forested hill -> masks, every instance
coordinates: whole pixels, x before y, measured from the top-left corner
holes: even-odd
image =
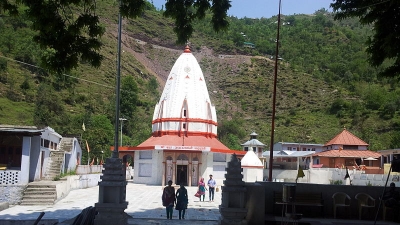
[[[275,141],[318,143],[325,143],[341,131],[344,127],[370,144],[370,149],[377,150],[400,147],[400,121],[399,117],[400,91],[397,81],[376,77],[379,69],[368,66],[365,44],[371,29],[358,24],[356,20],[334,21],[332,15],[322,9],[311,15],[287,15],[282,18],[279,55],[275,133]],[[73,72],[58,77],[41,68],[41,58],[50,52],[41,49],[32,41],[33,31],[29,28],[32,24],[23,17],[17,18],[1,15],[0,20],[0,124],[50,126],[60,133],[78,135],[87,140],[94,155],[100,155],[101,151],[113,145],[114,123],[114,100],[117,21],[116,7],[107,1],[99,1],[97,7],[106,32],[102,39],[104,60],[100,68],[91,68],[84,62]],[[231,17],[229,31],[216,33],[212,29],[207,19],[197,23],[190,45],[203,70],[212,102],[216,105],[219,125],[218,129],[219,137],[231,149],[241,149],[240,144],[247,141],[252,130],[259,134],[258,139],[269,146],[270,138],[275,47],[276,43],[277,18],[243,19]],[[123,145],[137,145],[149,137],[151,133],[151,123],[154,107],[159,98],[166,78],[175,61],[183,51],[184,46],[176,45],[171,20],[164,18],[161,12],[150,5],[140,18],[132,20],[125,19],[123,25],[121,116],[127,119],[123,124]],[[244,47],[244,42],[253,43],[255,48]],[[86,132],[81,128],[84,121]]]

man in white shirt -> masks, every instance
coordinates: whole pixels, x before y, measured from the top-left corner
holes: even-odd
[[[211,174],[209,175],[210,179],[208,180],[208,184],[207,182],[209,189],[209,201],[214,201],[214,193],[216,185],[216,181],[214,180],[212,175]]]

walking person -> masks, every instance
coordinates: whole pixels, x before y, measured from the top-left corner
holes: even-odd
[[[199,197],[200,202],[202,197],[204,202],[205,197],[205,192],[207,189],[206,190],[206,185],[204,181],[204,178],[201,178],[198,185],[199,186],[198,191],[198,192],[200,196]]]
[[[176,195],[176,199],[177,201],[176,206],[176,210],[180,211],[179,212],[179,219],[185,219],[185,212],[187,208],[188,202],[188,197],[187,190],[185,187],[183,182],[180,183],[180,188],[177,190]]]
[[[212,201],[213,203],[214,199],[214,194],[216,183],[217,182],[213,179],[213,175],[210,174],[209,177],[211,178],[209,179],[207,184],[209,188],[209,200],[210,202]]]
[[[166,209],[167,219],[172,219],[173,210],[176,199],[175,196],[175,191],[174,187],[170,186],[172,185],[172,181],[170,179],[168,182],[168,186],[164,188],[162,196],[162,202],[164,207],[165,205]]]

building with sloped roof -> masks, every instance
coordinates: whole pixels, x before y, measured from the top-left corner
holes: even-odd
[[[264,144],[257,139],[258,134],[254,132],[253,131],[250,135],[250,139],[241,145],[242,146],[244,151],[248,151],[252,150],[258,157],[262,157],[262,154],[264,150],[265,146],[265,144]]]
[[[368,150],[368,144],[350,132],[346,129],[342,129],[344,130],[338,134],[324,145],[324,151],[318,153],[312,154],[314,167],[344,168],[359,170],[364,170],[367,172],[379,173],[383,173],[380,167],[381,163],[381,154],[377,152]]]
[[[235,153],[241,158],[246,152],[231,150],[217,139],[217,116],[215,108],[210,99],[205,79],[198,63],[188,46],[187,46],[175,63],[171,70],[159,101],[155,106],[152,123],[152,136],[138,146],[126,147],[119,147],[119,156],[123,158],[129,156],[133,158],[134,171],[133,182],[138,183],[158,185],[164,185],[170,180],[175,184],[185,183],[190,186],[196,186],[201,177],[208,178],[211,173],[220,186],[224,177],[226,164],[230,159],[230,155]]]

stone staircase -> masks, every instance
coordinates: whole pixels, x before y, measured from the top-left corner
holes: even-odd
[[[49,182],[43,181],[39,182],[33,182],[29,184],[28,185],[24,192],[23,197],[21,203],[21,205],[53,205],[57,199],[57,197],[56,184],[53,184]]]
[[[51,150],[50,153],[48,161],[47,169],[44,178],[44,180],[53,180],[63,172],[62,169],[63,169],[64,157],[65,152],[69,152],[72,150],[73,144],[73,138],[63,138],[60,143],[58,147],[58,150]]]
[[[53,180],[58,176],[60,175],[62,171],[62,167],[64,159],[64,151],[57,151],[51,150],[50,153],[47,167],[43,180],[49,180],[49,181]]]

